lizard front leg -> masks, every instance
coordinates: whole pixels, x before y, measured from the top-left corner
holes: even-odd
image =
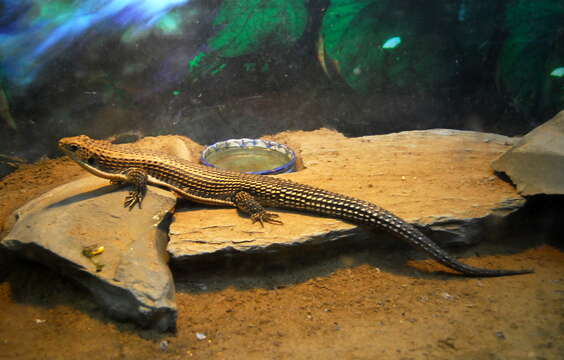
[[[267,212],[263,207],[252,195],[247,192],[243,191],[238,191],[235,195],[232,200],[238,209],[250,215],[253,222],[254,223],[258,221],[264,227],[264,222],[279,225],[283,224],[282,221],[275,219],[279,216],[276,214]]]
[[[131,184],[132,188],[129,193],[126,197],[124,203],[124,207],[131,209],[138,203],[140,209],[142,201],[146,194],[147,190],[147,183],[148,175],[143,169],[139,168],[129,168],[121,172],[121,173],[126,176],[126,180],[112,180],[111,183],[114,184],[120,184],[124,183]]]

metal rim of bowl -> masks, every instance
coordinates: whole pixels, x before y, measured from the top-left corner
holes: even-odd
[[[217,166],[207,161],[206,158],[209,154],[222,150],[232,148],[247,148],[260,147],[281,152],[288,156],[290,160],[284,165],[271,169],[267,170],[244,172],[250,174],[264,175],[284,173],[293,168],[296,163],[296,156],[294,151],[287,146],[282,144],[267,140],[243,138],[239,139],[233,139],[217,142],[205,148],[201,153],[200,159],[201,163],[209,167],[218,168]]]

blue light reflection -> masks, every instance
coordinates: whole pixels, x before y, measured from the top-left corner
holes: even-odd
[[[107,32],[117,29],[122,31],[127,30],[140,31],[148,29],[171,10],[191,0],[100,0],[66,1],[20,0],[0,0],[0,8],[3,12],[0,16],[0,69],[5,78],[17,85],[26,85],[32,82],[44,64],[58,56],[64,50],[70,46],[90,29],[100,32]]]

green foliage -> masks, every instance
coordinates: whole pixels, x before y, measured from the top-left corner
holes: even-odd
[[[2,83],[0,80],[0,120],[4,120],[8,126],[14,130],[17,130],[16,120],[12,117],[10,110],[9,102],[5,92],[2,85]]]
[[[508,35],[499,55],[497,70],[498,85],[511,95],[513,105],[521,111],[531,112],[548,107],[564,106],[564,77],[551,75],[554,70],[564,66],[564,2],[560,0],[513,0],[506,5],[505,24],[499,23],[499,15],[506,0],[495,0],[483,2],[472,0],[456,0],[451,2],[415,0],[328,0],[328,6],[324,14],[310,14],[323,16],[319,33],[317,54],[319,62],[330,78],[338,77],[354,90],[364,92],[393,90],[397,91],[422,92],[437,89],[452,79],[456,71],[466,71],[470,74],[484,74],[483,78],[489,81],[490,73],[487,66],[497,53],[496,44],[493,40],[504,25]],[[238,76],[243,72],[256,75],[273,72],[277,64],[287,64],[285,55],[303,35],[307,24],[308,15],[304,0],[223,0],[213,24],[215,33],[207,42],[206,48],[189,61],[189,72],[192,80],[209,79],[229,68]]]
[[[226,63],[221,63],[222,59],[219,57],[213,57],[210,60],[210,56],[203,52],[199,52],[189,63],[189,71],[193,73],[203,75],[201,74],[210,75],[215,75],[219,73],[226,67]]]
[[[208,50],[197,55],[190,61],[189,68],[191,74],[196,79],[216,74],[226,67],[229,59],[251,54],[255,54],[267,48],[289,48],[301,37],[305,29],[307,21],[307,11],[304,4],[304,0],[225,0],[222,5],[214,22],[216,33],[208,42]],[[256,69],[247,65],[246,69]]]
[[[508,35],[501,52],[498,64],[498,82],[512,97],[514,107],[527,113],[534,111],[536,107],[556,102],[564,106],[562,81],[550,76],[551,71],[558,66],[564,66],[563,46],[558,44],[564,41],[564,2],[560,0],[539,0],[535,1],[521,0],[516,0],[508,5],[505,22]],[[549,82],[560,81],[560,86],[553,86]]]
[[[292,44],[301,37],[305,29],[307,14],[303,0],[226,0],[213,24],[221,29],[209,42],[210,48],[221,53],[225,57],[235,57],[255,52],[263,45],[268,42],[272,45],[280,45],[287,46]]]
[[[388,86],[405,89],[427,90],[436,86],[450,77],[452,70],[440,49],[443,41],[426,26],[429,14],[438,15],[435,11],[424,13],[413,11],[402,2],[387,0],[332,0],[323,19],[320,44],[325,48],[318,50],[319,58],[324,68],[333,67],[352,89],[364,92],[374,90],[381,90]],[[402,41],[392,47],[382,46],[394,38]],[[434,1],[428,7],[432,10]]]

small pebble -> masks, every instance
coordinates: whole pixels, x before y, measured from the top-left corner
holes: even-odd
[[[169,346],[169,342],[166,340],[164,340],[160,342],[160,347],[161,351],[167,351]]]
[[[444,299],[449,300],[453,300],[454,298],[455,297],[446,292],[443,292],[441,295]]]
[[[198,289],[203,291],[207,291],[208,289],[207,285],[203,283],[195,283],[196,287],[198,287]]]
[[[35,323],[37,324],[41,324],[46,322],[46,320],[42,319],[35,319]]]
[[[206,334],[205,334],[201,332],[197,332],[196,334],[196,338],[199,340],[203,340],[207,338]]]
[[[495,334],[497,338],[501,340],[505,340],[506,338],[503,332],[501,331],[497,331]]]

